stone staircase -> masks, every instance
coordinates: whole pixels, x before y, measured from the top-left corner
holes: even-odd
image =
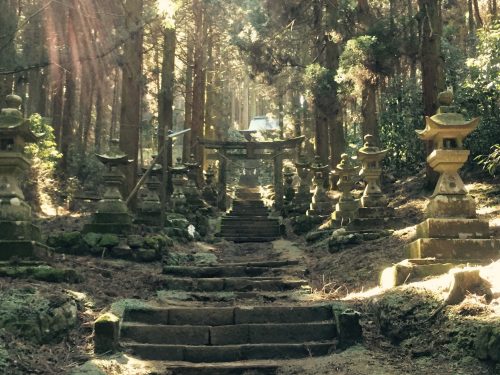
[[[219,253],[219,263],[203,265],[164,265],[162,277],[158,277],[159,286],[165,290],[159,293],[157,300],[149,304],[135,304],[127,306],[115,325],[107,325],[106,320],[97,320],[95,328],[95,342],[102,352],[119,348],[153,365],[157,375],[220,375],[275,374],[286,360],[328,355],[359,340],[361,336],[358,315],[341,303],[311,304],[303,301],[310,289],[303,277],[305,270],[298,260],[282,258],[282,253],[275,252],[272,244],[235,244]],[[109,349],[97,343],[109,343],[117,341]]]
[[[222,217],[221,228],[220,236],[229,241],[238,242],[270,242],[280,237],[280,228],[279,219],[269,217],[269,209],[264,205],[258,188],[244,187],[240,187],[236,192],[236,199],[234,199],[231,211],[226,215]]]

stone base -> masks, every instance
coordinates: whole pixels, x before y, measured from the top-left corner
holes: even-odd
[[[387,199],[385,195],[381,194],[375,194],[377,195],[373,195],[363,196],[361,198],[361,206],[364,207],[385,207],[387,204]]]
[[[1,240],[24,240],[41,241],[41,235],[40,228],[27,221],[0,221],[0,236]]]
[[[132,225],[132,216],[128,213],[101,212],[97,212],[92,215],[92,223],[99,224],[105,224],[114,223],[122,225]]]
[[[386,217],[384,218],[356,218],[350,222],[348,226],[347,225],[347,230],[354,231],[358,231],[374,229],[388,229],[392,228],[400,223],[400,219],[393,217]]]
[[[430,218],[417,225],[416,230],[416,234],[417,238],[438,238],[475,239],[484,239],[489,237],[489,224],[487,220],[471,219],[446,219]]]
[[[437,195],[432,197],[428,203],[425,212],[427,217],[432,218],[476,218],[476,204],[473,198],[467,195]]]
[[[309,210],[307,211],[307,215],[310,216],[330,216],[333,210],[332,203],[330,202],[317,202],[315,203],[311,203],[310,206]]]
[[[358,217],[361,218],[371,218],[382,219],[395,216],[394,208],[390,207],[381,206],[377,207],[360,207],[358,211]]]
[[[436,263],[434,259],[430,258],[431,259],[408,259],[387,268],[382,272],[380,280],[380,286],[383,288],[391,288],[412,282],[422,280],[428,277],[439,276],[447,273],[454,268],[462,268],[469,265],[480,265],[482,262],[464,262],[460,261],[452,262],[442,262]]]
[[[87,233],[94,233],[107,234],[105,233],[114,234],[121,234],[125,235],[130,233],[132,226],[131,224],[109,223],[88,223],[90,224],[85,224],[83,228],[82,233],[86,234]]]
[[[467,261],[484,260],[495,260],[500,258],[500,239],[453,239],[431,238],[420,238],[406,246],[406,251],[408,258],[434,258],[440,260],[463,260]]]
[[[158,227],[164,226],[163,225],[162,215],[161,212],[140,212],[137,217],[135,221],[136,224],[140,224]]]
[[[30,259],[46,259],[52,257],[52,249],[40,243],[35,241],[19,240],[0,240],[0,260],[9,260],[13,258]]]

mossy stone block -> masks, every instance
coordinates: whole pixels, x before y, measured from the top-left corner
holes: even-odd
[[[102,315],[95,321],[94,326],[94,337],[95,353],[101,354],[104,353],[114,352],[117,350],[119,342],[119,331],[120,319],[115,315],[111,313],[107,313]]]
[[[90,232],[91,233],[86,233],[83,237],[83,239],[84,243],[88,245],[91,248],[97,247],[102,238],[102,235],[103,234]]]

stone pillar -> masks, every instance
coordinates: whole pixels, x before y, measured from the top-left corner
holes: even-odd
[[[205,177],[205,184],[202,195],[204,200],[213,207],[217,207],[219,195],[216,187],[214,182],[215,172],[215,168],[213,164],[210,164],[207,169],[204,173]]]
[[[49,249],[38,242],[41,238],[40,229],[32,224],[31,213],[31,208],[25,199],[19,184],[19,180],[29,169],[31,164],[24,153],[25,144],[37,142],[37,137],[31,132],[29,121],[23,117],[19,109],[23,101],[18,95],[7,95],[6,100],[7,108],[2,109],[0,115],[0,260],[7,260],[11,258],[26,258],[31,259],[42,258],[50,255]]]
[[[295,196],[295,190],[293,186],[293,178],[295,174],[294,173],[291,167],[286,167],[283,173],[284,179],[284,199],[286,204],[289,205],[293,200]]]

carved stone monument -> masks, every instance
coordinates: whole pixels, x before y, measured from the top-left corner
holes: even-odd
[[[8,95],[6,98],[7,108],[2,109],[0,115],[0,260],[7,260],[11,258],[26,258],[31,259],[47,257],[50,253],[49,248],[39,243],[41,236],[39,228],[32,223],[31,208],[25,199],[19,183],[21,176],[27,172],[30,167],[30,162],[24,153],[25,144],[37,142],[37,137],[30,129],[29,121],[23,117],[19,109],[23,101],[18,95]]]
[[[489,221],[477,219],[474,200],[468,193],[458,172],[467,159],[469,151],[463,148],[463,139],[476,128],[479,122],[478,118],[468,121],[451,105],[453,97],[450,92],[442,92],[438,98],[440,106],[437,114],[431,117],[426,117],[426,128],[417,132],[422,140],[433,140],[435,150],[428,156],[427,161],[432,168],[440,174],[439,180],[426,208],[427,220],[417,225],[417,239],[405,247],[409,259],[385,270],[382,279],[383,286],[401,285],[406,280],[416,279],[431,275],[444,273],[460,264],[476,264],[487,263],[500,257],[500,239],[489,239]]]
[[[339,226],[344,226],[349,224],[357,215],[359,207],[359,200],[355,200],[351,192],[355,183],[354,176],[356,175],[359,168],[352,165],[351,160],[347,154],[341,154],[341,162],[336,167],[334,173],[338,177],[338,181],[337,185],[341,195],[338,202],[335,207],[335,210],[332,215],[332,220]]]
[[[333,210],[333,206],[332,202],[326,193],[325,185],[325,181],[328,177],[328,166],[321,163],[319,156],[315,156],[315,161],[310,167],[314,174],[314,184],[315,188],[309,210],[307,212],[307,216],[317,216],[322,218],[326,218],[330,216]]]
[[[111,146],[109,151],[105,154],[96,154],[99,161],[105,165],[107,170],[104,174],[104,191],[102,199],[97,203],[97,210],[92,216],[91,223],[85,225],[83,231],[86,233],[91,232],[102,233],[126,234],[130,231],[132,224],[132,217],[125,202],[124,202],[121,190],[125,182],[125,177],[120,168],[131,163],[126,154],[119,149],[119,140],[111,140]]]

